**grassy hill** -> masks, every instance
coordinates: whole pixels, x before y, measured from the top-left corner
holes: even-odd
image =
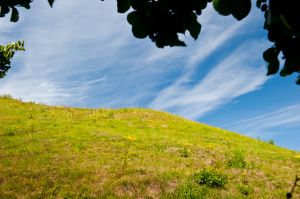
[[[263,142],[217,128],[184,119],[170,114],[146,109],[80,109],[61,107],[53,107],[32,103],[26,103],[6,97],[0,97],[0,198],[175,198],[285,198],[285,193],[291,189],[295,175],[300,174],[300,161],[296,152],[288,150]],[[296,198],[300,196],[300,188],[296,189]]]

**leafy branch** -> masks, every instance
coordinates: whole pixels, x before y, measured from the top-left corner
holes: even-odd
[[[11,60],[15,54],[16,51],[25,51],[24,45],[24,41],[19,41],[15,43],[14,42],[6,45],[0,45],[0,78],[3,78],[6,74],[6,73],[11,67]]]

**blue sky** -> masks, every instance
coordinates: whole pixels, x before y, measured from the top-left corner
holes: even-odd
[[[300,150],[300,114],[300,87],[294,84],[295,76],[281,78],[277,75],[270,77],[265,76],[266,66],[262,58],[263,51],[272,44],[266,40],[266,32],[262,29],[263,23],[263,15],[254,5],[249,16],[239,23],[232,16],[224,17],[218,15],[210,5],[199,19],[202,25],[202,31],[198,41],[193,41],[188,34],[180,36],[187,42],[188,47],[159,49],[148,39],[140,40],[133,37],[131,33],[131,27],[126,21],[126,15],[117,14],[115,1],[90,0],[86,6],[86,0],[57,0],[53,9],[49,7],[46,0],[33,2],[31,11],[21,10],[21,20],[15,24],[9,22],[9,17],[0,19],[1,44],[17,40],[25,40],[26,52],[17,54],[13,61],[13,67],[5,78],[0,80],[0,94],[9,94],[16,98],[20,98],[25,101],[33,101],[53,105],[60,105],[97,108],[102,107],[143,107],[167,111],[187,118],[266,140],[273,139],[277,145],[293,149]]]

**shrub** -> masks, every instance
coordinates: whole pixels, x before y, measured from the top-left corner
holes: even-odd
[[[227,182],[227,176],[223,174],[213,171],[203,170],[203,171],[196,173],[193,176],[193,178],[197,183],[201,185],[205,185],[209,187],[216,188],[220,188],[224,187]]]
[[[11,95],[7,94],[2,94],[4,95],[0,95],[0,98],[7,99],[13,99]]]
[[[115,118],[114,113],[113,111],[109,111],[108,114],[107,118],[108,117],[110,119],[114,119]]]
[[[4,129],[4,135],[9,136],[15,136],[17,132],[17,128],[14,126],[9,126],[5,128]]]
[[[185,158],[190,156],[190,152],[187,148],[184,148],[180,149],[179,153],[180,151],[180,156]]]
[[[276,145],[275,144],[274,140],[268,140],[268,143],[272,145]]]
[[[247,196],[251,194],[253,192],[253,188],[247,185],[239,184],[241,185],[238,185],[237,189],[238,189],[240,193]]]
[[[182,199],[203,199],[208,197],[206,197],[207,195],[208,189],[204,187],[200,187],[200,186],[192,182],[187,182],[177,188],[174,192],[166,194],[163,198]]]
[[[229,167],[236,168],[245,168],[247,166],[247,162],[245,161],[245,157],[243,151],[242,151],[238,149],[234,151],[233,152],[231,155],[230,154],[227,162],[227,166]]]

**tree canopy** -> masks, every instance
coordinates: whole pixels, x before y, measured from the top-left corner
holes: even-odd
[[[215,10],[220,14],[225,16],[231,15],[238,20],[244,19],[249,13],[251,9],[251,0],[117,0],[117,11],[120,13],[128,13],[127,18],[128,23],[132,26],[132,33],[137,38],[143,39],[148,37],[160,48],[167,46],[186,46],[185,42],[179,39],[179,34],[185,34],[188,32],[195,40],[199,37],[201,30],[201,25],[198,20],[198,17],[207,6],[208,3],[212,3]],[[256,5],[264,14],[265,21],[263,27],[268,33],[268,40],[274,44],[263,53],[263,58],[268,64],[268,70],[267,75],[271,75],[276,74],[280,69],[280,75],[283,77],[296,73],[300,74],[300,40],[299,36],[300,30],[300,15],[298,2],[294,0],[256,0]],[[19,21],[19,13],[16,7],[23,7],[29,10],[32,0],[2,0],[0,3],[0,18],[10,13],[10,21],[15,22]],[[3,69],[0,65],[3,76],[10,66]],[[52,8],[55,0],[47,0]],[[300,84],[300,75],[295,83]],[[280,60],[283,62],[280,68]],[[0,57],[2,63],[3,56]],[[9,65],[11,62],[5,62]],[[2,53],[2,47],[0,51]],[[18,48],[13,50],[19,50]]]

